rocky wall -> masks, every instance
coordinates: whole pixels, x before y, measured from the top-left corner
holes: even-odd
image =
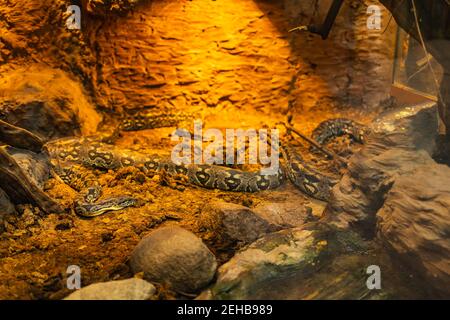
[[[366,24],[368,16],[366,7],[378,1],[352,1],[344,5],[328,40],[323,40],[318,36],[305,33],[287,32],[294,26],[322,20],[325,14],[326,3],[318,8],[313,1],[287,0],[283,2],[246,0],[242,1],[165,1],[144,1],[125,16],[113,19],[107,16],[102,19],[89,17],[84,33],[97,57],[97,67],[93,82],[102,105],[111,108],[164,108],[195,109],[208,107],[213,108],[231,108],[239,110],[251,108],[268,112],[284,112],[292,105],[295,112],[327,107],[334,104],[373,108],[388,97],[392,71],[393,46],[395,27],[393,22],[385,33],[389,16],[382,7],[382,30],[368,30]]]
[[[78,77],[99,106],[112,111],[140,108],[189,109],[211,108],[212,112],[228,109],[234,111],[260,110],[266,113],[285,113],[291,106],[293,113],[346,105],[371,109],[388,98],[391,79],[395,23],[388,24],[390,16],[377,1],[346,1],[327,40],[322,40],[319,36],[300,32],[289,33],[288,30],[300,24],[318,23],[323,20],[330,0],[321,2],[320,6],[313,0],[264,1],[260,0],[225,1],[196,0],[192,1],[111,1],[87,0],[79,1],[45,0],[16,4],[9,2],[0,7],[0,70],[4,71],[30,62],[38,62],[62,69]],[[82,31],[65,29],[66,6],[74,3],[82,7]],[[368,16],[367,6],[376,4],[382,9],[381,30],[368,30],[366,25]]]

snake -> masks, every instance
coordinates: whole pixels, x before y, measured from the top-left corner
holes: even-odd
[[[135,131],[148,129],[152,129],[164,127],[170,127],[178,125],[183,122],[195,119],[195,113],[183,112],[175,112],[171,113],[161,112],[139,112],[133,115],[128,115],[124,117],[121,121],[120,125],[120,129],[124,131]]]
[[[352,140],[358,143],[363,144],[368,133],[369,129],[365,126],[352,120],[344,118],[335,118],[333,119],[329,119],[322,122],[313,130],[311,137],[318,143],[322,145],[326,143],[334,138],[345,135],[349,136]]]
[[[244,192],[250,193],[277,189],[287,180],[291,181],[295,187],[310,197],[323,201],[329,200],[332,187],[338,182],[336,178],[323,173],[313,168],[288,144],[282,145],[280,149],[284,162],[275,172],[262,174],[261,171],[250,171],[212,164],[183,164],[173,162],[169,155],[164,155],[140,152],[101,142],[89,137],[69,137],[48,142],[44,148],[50,159],[55,172],[63,181],[80,192],[80,196],[75,202],[75,212],[79,215],[85,217],[94,217],[109,211],[120,210],[137,204],[137,200],[130,196],[120,196],[98,201],[101,195],[101,188],[92,172],[84,175],[79,173],[79,168],[91,168],[111,170],[132,166],[137,168],[147,175],[161,174],[165,176],[173,177],[184,176],[189,184],[209,189],[217,189],[225,191]],[[322,145],[337,136],[347,135],[358,142],[364,142],[364,126],[348,119],[338,118],[322,122],[313,132],[312,137]],[[128,131],[175,125],[186,118],[182,115],[174,116],[165,116],[161,114],[156,122],[155,116],[149,117],[143,116],[128,118],[124,120],[121,126],[122,130]]]

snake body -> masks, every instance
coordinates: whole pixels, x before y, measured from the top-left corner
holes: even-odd
[[[343,118],[336,118],[334,119],[330,119],[322,122],[313,130],[312,137],[316,142],[323,145],[332,139],[340,136],[347,135],[351,137],[354,141],[360,143],[364,143],[364,138],[367,134],[368,128],[352,120]]]
[[[175,126],[182,122],[194,119],[195,115],[191,113],[182,112],[172,113],[154,113],[156,112],[142,113],[142,112],[134,115],[130,115],[125,117],[121,122],[120,128],[124,131],[133,131],[158,128]]]
[[[287,159],[285,166],[286,167],[285,171],[289,179],[299,190],[308,195],[319,200],[326,201],[329,199],[331,189],[338,181],[334,178],[318,171],[312,168],[303,160],[299,154],[294,151],[291,147],[287,146],[281,148],[284,159]]]
[[[280,147],[285,164],[272,174],[263,174],[259,171],[248,171],[208,164],[176,164],[167,156],[138,152],[103,143],[87,138],[64,138],[47,143],[45,147],[51,159],[56,172],[61,176],[64,182],[74,185],[72,170],[78,165],[85,167],[105,169],[117,169],[123,167],[133,166],[139,168],[144,174],[154,174],[158,173],[171,176],[180,176],[187,177],[188,183],[205,188],[241,192],[254,192],[277,189],[288,178],[299,189],[306,194],[314,198],[325,201],[329,199],[331,188],[336,184],[337,180],[312,168],[288,145]],[[77,202],[75,207],[77,214],[87,217],[95,216],[110,210],[118,210],[136,203],[132,197],[121,197],[97,201],[101,194],[98,190],[98,186],[95,182],[95,178],[82,177],[82,186],[77,186],[77,190],[82,190],[83,198]],[[346,119],[337,119],[327,121],[319,125],[312,135],[316,140],[323,143],[336,136],[347,134],[353,137],[358,141],[362,141],[362,126]],[[151,128],[151,123],[145,122],[145,118],[140,118],[139,128]],[[132,131],[136,126],[134,120],[129,122],[127,128]],[[81,181],[79,176],[76,181]]]

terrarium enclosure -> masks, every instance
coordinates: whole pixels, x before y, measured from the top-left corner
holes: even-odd
[[[443,0],[422,1],[354,0],[31,0],[23,1],[0,1],[0,299],[114,299],[137,300],[194,299],[450,299],[450,181],[448,44],[450,4]]]

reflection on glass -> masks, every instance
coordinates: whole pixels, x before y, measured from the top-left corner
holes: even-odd
[[[394,69],[394,84],[411,88],[427,95],[436,97],[438,90],[436,86],[436,82],[433,78],[433,73],[430,68],[428,61],[429,59],[439,84],[442,76],[442,68],[430,54],[426,55],[424,50],[419,41],[416,40],[400,29],[398,32],[395,62]]]

